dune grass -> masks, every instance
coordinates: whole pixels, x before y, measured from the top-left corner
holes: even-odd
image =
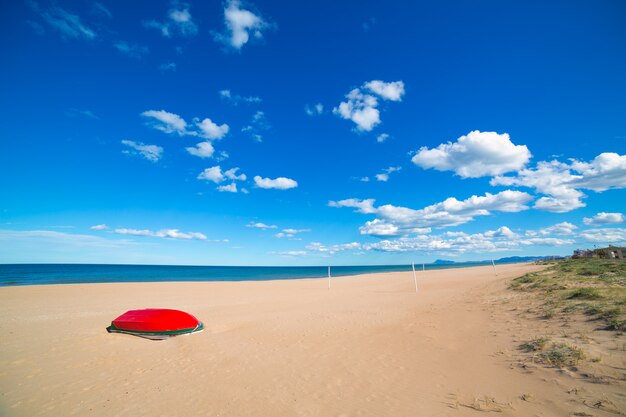
[[[607,330],[622,331],[626,330],[626,262],[619,260],[589,259],[571,259],[551,263],[550,267],[542,271],[530,273],[515,279],[509,285],[516,290],[534,293],[542,300],[541,313],[543,319],[551,319],[557,316],[577,313],[583,313],[591,319],[603,322]]]

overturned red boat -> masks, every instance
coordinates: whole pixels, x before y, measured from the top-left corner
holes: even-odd
[[[130,310],[113,320],[111,324],[106,330],[110,333],[124,333],[156,340],[166,339],[170,337],[202,331],[204,327],[203,324],[190,314],[179,310],[165,309],[152,309]]]

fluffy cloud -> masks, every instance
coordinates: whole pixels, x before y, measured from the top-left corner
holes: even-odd
[[[590,242],[595,242],[603,244],[616,243],[626,243],[626,228],[599,228],[597,229],[589,229],[584,231],[580,233],[580,237]]]
[[[383,173],[378,174],[375,176],[378,181],[383,182],[387,182],[389,179],[389,174],[396,172],[401,170],[401,167],[390,167],[388,168],[383,170]]]
[[[194,125],[190,126],[181,116],[164,110],[149,110],[141,113],[142,116],[148,119],[148,124],[152,127],[165,133],[172,134],[176,134],[180,136],[198,136],[209,140],[222,139],[229,131],[229,126],[226,124],[219,125],[215,123],[209,118],[205,118],[202,120],[194,119]]]
[[[215,183],[219,183],[224,180],[224,176],[221,170],[221,166],[212,166],[214,167],[207,168],[197,176],[197,179],[211,181]]]
[[[164,238],[177,239],[192,240],[190,239],[199,240],[207,240],[207,238],[204,234],[197,232],[181,232],[177,229],[166,229],[157,231],[153,231],[145,229],[140,230],[136,229],[120,228],[114,230],[115,233],[124,235],[141,236],[147,236]]]
[[[183,118],[176,114],[168,112],[164,110],[149,110],[141,113],[142,116],[149,119],[149,124],[154,128],[169,134],[170,133],[175,133],[181,136],[191,134],[191,132],[187,131],[187,124]]]
[[[375,94],[386,100],[395,101],[400,101],[405,92],[404,88],[404,84],[402,81],[390,82],[386,82],[379,80],[373,80],[364,84],[364,88],[368,89]]]
[[[578,227],[568,222],[561,222],[563,223],[556,224],[550,227],[540,230],[539,233],[541,235],[572,235],[577,228]]]
[[[218,165],[206,169],[198,175],[197,179],[211,181],[215,183],[220,183],[227,179],[235,181],[245,181],[248,177],[244,174],[237,175],[238,168],[233,168],[223,172],[220,166]]]
[[[311,251],[313,251],[331,254],[331,255],[335,253],[350,250],[359,250],[363,247],[359,242],[354,242],[346,244],[330,245],[324,245],[319,242],[313,242],[305,247]]]
[[[622,223],[626,220],[624,214],[620,213],[613,213],[601,212],[590,218],[586,217],[583,219],[584,225],[590,225],[597,226],[609,224],[615,224]]]
[[[453,171],[463,178],[472,178],[497,175],[518,170],[524,167],[531,157],[529,150],[525,145],[514,145],[507,133],[501,134],[494,132],[487,132],[473,131],[461,137],[454,143],[441,144],[437,147],[430,149],[423,146],[412,158],[413,163],[425,169],[433,168],[439,171]]]
[[[220,192],[226,192],[237,193],[238,190],[237,189],[236,183],[233,182],[233,183],[226,185],[216,187],[218,188],[216,189]]]
[[[224,20],[226,28],[225,33],[219,33],[214,36],[215,40],[223,44],[236,50],[240,50],[245,44],[249,42],[251,36],[254,38],[259,39],[263,37],[263,32],[272,26],[261,17],[261,16],[243,8],[240,1],[235,0],[228,1],[224,10]]]
[[[148,160],[152,162],[156,162],[162,157],[163,149],[162,147],[155,145],[147,145],[142,143],[129,140],[122,140],[121,143],[132,149],[127,149],[123,151],[123,153],[133,155],[139,155]]]
[[[425,234],[414,237],[402,237],[395,239],[387,239],[372,243],[362,243],[354,242],[346,244],[330,245],[324,245],[318,242],[312,243],[305,248],[309,250],[331,254],[343,251],[354,250],[393,252],[399,253],[410,252],[442,253],[455,255],[465,253],[485,253],[517,250],[521,247],[532,246],[561,246],[574,244],[574,240],[550,237],[524,238],[512,231],[507,226],[503,226],[498,229],[487,231],[483,233],[468,234],[463,232],[447,232],[436,235]]]
[[[218,125],[213,122],[209,118],[205,118],[205,119],[196,124],[200,132],[199,136],[203,137],[207,139],[221,139],[227,134],[229,130],[229,126],[226,124]]]
[[[444,201],[418,210],[390,205],[390,204],[374,207],[374,199],[363,200],[351,199],[336,201],[330,201],[328,205],[332,207],[352,207],[365,214],[376,214],[378,222],[368,222],[360,229],[361,235],[373,230],[373,236],[396,235],[404,235],[421,232],[424,228],[435,227],[447,227],[460,225],[468,222],[479,216],[491,215],[491,211],[518,212],[529,208],[525,205],[533,198],[529,194],[517,191],[506,190],[496,194],[487,193],[483,196],[473,196],[465,200],[460,201],[455,198],[449,198]]]
[[[282,190],[294,188],[298,186],[298,184],[295,180],[283,177],[279,177],[275,179],[263,178],[259,176],[255,176],[254,181],[257,187],[265,189],[277,189]]]
[[[294,238],[296,234],[307,232],[311,232],[311,229],[299,229],[287,228],[276,234],[274,236],[278,238]]]
[[[358,131],[370,131],[381,122],[380,117],[380,112],[377,108],[379,104],[377,96],[383,100],[400,101],[404,91],[404,85],[402,81],[390,82],[389,83],[378,80],[374,80],[365,83],[362,87],[354,89],[345,96],[347,100],[341,103],[333,109],[333,113],[347,120],[350,120],[355,123]]]
[[[248,224],[247,223],[246,227],[264,229],[264,230],[269,229],[275,229],[278,227],[275,225],[268,225],[260,222],[254,223],[252,222]]]
[[[351,198],[338,201],[329,201],[328,204],[329,207],[334,207],[338,208],[345,207],[356,208],[356,211],[363,214],[372,214],[377,212],[377,210],[374,206],[375,199],[369,199],[363,200]]]
[[[185,148],[189,154],[197,156],[201,158],[209,158],[213,156],[214,152],[214,148],[209,140],[204,142],[197,143],[195,147],[187,147]]]
[[[585,205],[581,198],[587,197],[579,190],[584,189],[602,192],[611,189],[626,188],[626,155],[619,155],[615,153],[602,153],[589,162],[575,160],[565,163],[556,160],[539,162],[534,169],[524,169],[517,172],[515,176],[498,176],[493,178],[490,183],[494,185],[515,186],[533,188],[539,193],[547,195],[538,199],[533,207],[537,209],[560,213],[570,211]]]
[[[175,35],[179,35],[185,37],[190,37],[196,35],[198,32],[198,28],[191,15],[188,4],[175,2],[172,8],[167,12],[167,18],[163,23],[155,20],[147,21],[143,22],[144,27],[158,30],[165,37],[171,37]]]
[[[41,8],[37,2],[32,1],[27,3],[35,12],[39,14],[44,21],[52,28],[60,32],[63,38],[68,39],[68,38],[81,40],[90,41],[98,37],[95,31],[82,22],[80,17],[65,10],[59,7]]]

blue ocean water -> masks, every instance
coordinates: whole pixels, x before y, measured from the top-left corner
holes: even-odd
[[[327,277],[328,267],[273,267],[251,266],[174,266],[152,265],[77,264],[0,264],[0,286],[58,284],[118,282],[215,281],[254,281],[316,278]],[[335,266],[331,268],[331,276],[342,276],[382,272],[411,271],[411,265],[372,265],[368,266]],[[428,264],[424,266],[426,270],[486,265],[482,262],[462,263],[464,264],[442,265]],[[421,269],[422,265],[416,265],[416,269]]]

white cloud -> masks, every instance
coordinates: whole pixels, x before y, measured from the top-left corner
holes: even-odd
[[[162,147],[155,145],[147,145],[142,143],[129,140],[122,140],[121,143],[131,148],[130,150],[128,149],[124,150],[123,153],[133,155],[139,155],[148,160],[152,162],[156,162],[160,160],[162,156],[163,151]]]
[[[262,133],[270,129],[271,127],[263,111],[256,111],[252,117],[250,124],[242,128],[241,131],[248,134],[251,138],[257,142],[263,142],[263,137]]]
[[[543,235],[572,235],[577,228],[574,224],[567,222],[562,222],[538,231],[538,234]]]
[[[490,181],[491,185],[515,186],[533,188],[539,193],[547,195],[538,199],[533,208],[559,213],[567,212],[586,205],[581,199],[587,197],[579,190],[586,189],[601,192],[611,189],[617,189],[626,188],[626,155],[619,155],[615,153],[602,153],[589,162],[580,161],[573,159],[567,164],[556,160],[550,161],[540,161],[534,169],[524,169],[517,172],[515,176],[497,176]]]
[[[222,99],[235,106],[241,102],[248,103],[258,103],[263,102],[261,98],[257,96],[243,96],[231,93],[231,90],[226,89],[219,91],[219,94]]]
[[[110,228],[105,224],[99,224],[90,227],[91,230],[96,230],[100,231],[101,230],[106,230]]]
[[[275,225],[269,225],[259,222],[256,223],[252,222],[247,225],[246,226],[246,227],[264,229],[264,230],[269,229],[275,229],[278,227]]]
[[[382,98],[386,100],[395,101],[400,101],[405,92],[404,88],[404,84],[402,81],[390,82],[386,82],[379,80],[373,80],[365,83],[363,87],[367,89],[376,94]]]
[[[609,224],[615,224],[622,223],[626,220],[624,214],[620,213],[613,213],[601,212],[590,218],[586,217],[583,220],[584,224],[587,225],[599,226]]]
[[[248,177],[244,174],[237,175],[236,172],[240,169],[238,168],[233,168],[224,172],[224,176],[229,179],[236,181],[245,181]]]
[[[89,41],[94,40],[97,36],[96,32],[81,21],[81,18],[77,15],[71,13],[59,7],[44,8],[40,8],[38,3],[32,1],[27,3],[35,12],[39,14],[44,21],[50,26],[61,33],[61,36],[65,39],[69,38]]]
[[[139,229],[119,228],[114,230],[115,233],[124,235],[141,236],[149,236],[154,237],[174,239],[195,240],[207,240],[207,238],[204,234],[197,232],[182,232],[177,229],[165,229],[157,231],[153,231],[146,229]]]
[[[364,225],[359,228],[359,233],[362,235],[369,235],[379,237],[397,236],[400,235],[400,230],[398,226],[391,224],[379,219],[375,219],[372,221],[367,221]]]
[[[383,182],[387,182],[389,179],[389,174],[396,172],[401,170],[401,167],[390,167],[383,170],[383,173],[378,174],[375,176],[378,181]]]
[[[363,235],[372,230],[375,237],[387,234],[402,235],[418,233],[425,228],[434,227],[447,227],[460,225],[468,222],[479,216],[491,215],[491,211],[518,212],[529,208],[525,205],[533,198],[529,194],[517,191],[506,190],[496,194],[487,193],[483,196],[473,196],[465,200],[460,201],[455,198],[449,198],[444,201],[418,210],[390,205],[390,204],[374,207],[374,199],[363,200],[351,199],[337,201],[330,201],[328,205],[332,207],[352,207],[365,214],[376,214],[379,221],[366,223],[360,230]]]
[[[190,128],[187,122],[179,115],[163,110],[149,110],[141,113],[142,116],[148,119],[148,124],[152,127],[165,133],[172,134],[176,134],[180,136],[198,136],[209,140],[222,139],[229,131],[229,126],[226,124],[219,125],[215,123],[209,118],[205,118],[201,121],[194,119],[196,131],[193,126]]]
[[[274,236],[278,238],[294,238],[296,234],[302,233],[309,232],[312,230],[310,229],[299,229],[287,228],[276,234]]]
[[[338,201],[329,201],[328,204],[329,207],[334,207],[338,208],[345,207],[356,208],[356,211],[363,214],[372,214],[377,212],[377,210],[374,206],[375,199],[369,199],[363,200],[351,198]]]
[[[307,254],[307,252],[305,251],[277,251],[273,252],[270,252],[271,254],[289,256],[302,256]]]
[[[259,176],[255,176],[254,180],[257,187],[265,189],[278,189],[282,190],[294,188],[298,186],[298,184],[295,180],[283,177],[279,177],[275,179],[263,178]]]
[[[324,108],[323,104],[322,103],[318,103],[313,106],[306,105],[305,108],[305,113],[310,116],[320,115],[323,114]]]
[[[213,156],[214,152],[214,148],[209,140],[204,142],[196,143],[195,147],[187,147],[185,148],[189,154],[197,156],[201,158],[209,158]]]
[[[383,133],[379,135],[378,134],[377,139],[376,137],[378,143],[382,143],[386,141],[390,136],[390,135],[386,133]]]
[[[237,189],[236,183],[233,182],[233,183],[227,185],[219,186],[217,188],[219,192],[226,192],[237,193],[238,190]]]
[[[209,139],[221,139],[227,134],[229,130],[229,126],[226,124],[218,125],[213,122],[208,118],[206,118],[196,125],[200,130],[200,136]]]
[[[530,158],[531,154],[525,145],[514,145],[507,133],[501,134],[494,132],[481,132],[476,130],[458,138],[456,142],[452,143],[441,144],[436,148],[429,149],[423,146],[412,158],[413,163],[425,169],[433,168],[439,171],[453,171],[463,178],[473,178],[497,175],[523,168]]]
[[[595,242],[603,244],[616,243],[622,243],[626,242],[626,228],[598,228],[596,229],[589,229],[584,231],[580,233],[580,237],[590,242]]]
[[[225,179],[220,166],[212,166],[214,167],[207,168],[197,176],[197,179],[211,181],[215,183],[220,183]]]
[[[319,242],[313,242],[305,247],[307,250],[325,253],[332,254],[339,252],[350,250],[360,250],[362,247],[361,243],[355,242],[345,244],[329,245],[324,245]]]
[[[385,100],[400,101],[404,91],[404,85],[402,81],[391,82],[387,83],[379,80],[374,80],[365,83],[361,88],[354,89],[346,95],[347,101],[341,102],[338,106],[333,109],[333,113],[340,116],[344,119],[353,121],[356,125],[358,131],[370,131],[381,122],[380,117],[380,112],[377,108],[379,104],[378,99],[374,95],[362,92],[367,90]]]
[[[249,42],[251,36],[254,38],[259,39],[263,37],[263,32],[267,29],[271,27],[261,16],[256,14],[249,10],[243,8],[240,1],[235,0],[228,1],[224,10],[224,19],[226,27],[225,33],[221,33],[215,34],[215,40],[239,51],[245,44]]]
[[[120,52],[129,56],[133,58],[140,58],[149,52],[149,50],[147,47],[136,44],[132,44],[124,41],[119,41],[114,43],[114,47]]]
[[[234,181],[230,184],[217,186],[217,190],[220,192],[226,192],[237,193],[238,189],[235,181],[245,181],[248,177],[244,174],[237,175],[238,168],[232,168],[224,172],[219,165],[204,169],[197,177],[198,179],[203,180],[211,181],[217,184],[219,184],[227,179]],[[243,193],[247,194],[247,190],[241,189]]]
[[[155,20],[147,21],[143,22],[144,27],[156,29],[161,32],[162,36],[169,38],[176,34],[185,37],[190,37],[196,35],[198,32],[198,28],[191,15],[188,4],[175,2],[173,7],[167,12],[167,18],[163,23]]]
[[[176,114],[168,112],[164,110],[149,110],[141,113],[142,116],[150,119],[150,123],[153,128],[168,133],[175,133],[181,136],[191,134],[191,132],[187,131],[187,124],[183,118]]]

